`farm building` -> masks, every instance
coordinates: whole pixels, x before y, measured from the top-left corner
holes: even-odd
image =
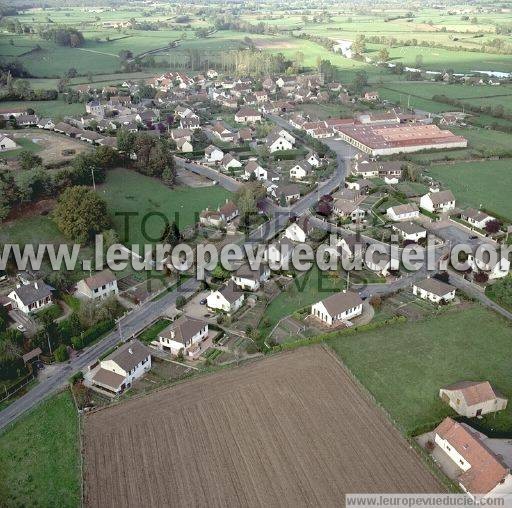
[[[336,127],[339,137],[364,152],[373,156],[415,152],[430,149],[467,148],[467,140],[460,136],[456,136],[447,130],[442,130],[434,125],[410,124],[400,124],[398,125],[381,125],[377,126],[367,125],[346,125]]]

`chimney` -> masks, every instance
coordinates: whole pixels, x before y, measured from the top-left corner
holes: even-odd
[[[35,289],[39,289],[39,286],[37,281],[35,281],[34,284]]]

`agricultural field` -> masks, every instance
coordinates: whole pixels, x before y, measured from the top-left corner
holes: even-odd
[[[219,505],[274,504],[276,499],[284,499],[292,505],[336,506],[348,492],[443,492],[444,488],[427,469],[416,453],[333,355],[318,346],[280,354],[236,368],[198,377],[170,388],[87,415],[84,422],[85,470],[85,502],[91,508],[117,503],[127,507],[147,505],[202,505],[211,503],[213,498]],[[170,489],[168,477],[180,478]],[[200,478],[201,488],[196,487]]]
[[[230,193],[218,185],[205,188],[178,187],[173,189],[167,187],[157,180],[126,169],[116,169],[107,172],[106,182],[98,187],[99,194],[106,201],[114,226],[118,233],[122,242],[129,244],[144,244],[158,241],[165,225],[161,215],[163,213],[169,222],[175,221],[176,213],[179,220],[179,227],[183,228],[192,224],[196,221],[196,217],[205,207],[215,208],[229,198]],[[124,217],[119,214],[137,212],[130,220],[127,234],[125,234],[125,226]]]
[[[33,109],[36,114],[42,117],[51,117],[56,121],[66,116],[85,114],[85,105],[82,103],[75,103],[69,104],[63,100],[54,100],[50,101],[4,101],[0,102],[0,108],[3,109],[24,107]]]
[[[463,204],[478,208],[482,205],[490,211],[512,218],[512,203],[510,199],[510,190],[512,186],[512,173],[510,169],[510,160],[500,160],[473,162],[465,162],[450,164],[438,164],[430,166],[429,174],[452,190],[457,198],[459,206]]]
[[[341,335],[328,342],[351,371],[389,413],[403,431],[409,434],[422,432],[433,427],[446,416],[455,414],[438,397],[439,387],[463,380],[489,380],[496,388],[507,396],[512,396],[512,383],[509,373],[509,359],[512,353],[510,338],[512,331],[510,323],[492,312],[481,307],[473,306],[462,311],[445,313],[434,317],[412,322],[406,322],[352,335]],[[511,436],[512,407],[507,410],[484,418],[476,423],[483,431]],[[492,347],[488,346],[492,336]]]
[[[80,475],[78,433],[78,417],[70,392],[65,391],[45,401],[0,435],[0,505],[7,507],[32,506],[54,506],[57,499],[59,506],[73,508],[80,505]]]

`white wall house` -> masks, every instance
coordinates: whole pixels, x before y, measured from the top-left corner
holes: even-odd
[[[105,270],[85,279],[80,280],[77,284],[77,288],[78,292],[91,299],[99,299],[118,294],[118,287],[116,278],[110,270]]]
[[[256,179],[260,181],[267,180],[268,176],[267,170],[263,168],[259,165],[257,161],[253,160],[249,160],[246,164],[244,170],[244,178],[249,179],[253,173],[255,175]]]
[[[461,213],[461,218],[473,226],[480,229],[485,229],[487,223],[491,221],[496,220],[495,218],[480,210],[472,209],[474,208],[469,208]]]
[[[52,304],[53,297],[52,294],[52,288],[46,284],[43,280],[38,280],[25,284],[18,284],[16,288],[7,297],[13,302],[13,306],[22,312],[28,314],[32,312],[36,312],[41,309]]]
[[[290,179],[301,180],[305,178],[310,174],[311,170],[311,165],[306,161],[300,161],[294,166],[290,169]]]
[[[249,264],[245,264],[238,268],[232,276],[232,279],[236,285],[245,290],[258,291],[262,283],[269,279],[270,275],[269,267],[265,264],[261,263],[258,268],[252,270]]]
[[[131,340],[121,346],[101,361],[98,369],[92,378],[92,385],[97,387],[111,394],[117,395],[130,388],[134,381],[138,379],[151,369],[151,354],[149,349],[138,340]]]
[[[205,150],[205,160],[210,163],[214,163],[222,161],[222,160],[224,156],[224,152],[219,148],[213,145],[209,145]]]
[[[221,162],[222,167],[227,171],[231,169],[231,168],[236,169],[242,167],[242,163],[231,154],[230,155],[229,153],[224,155]]]
[[[266,247],[264,254],[264,259],[268,264],[271,270],[277,271],[280,270],[288,270],[290,267],[290,262],[293,252],[294,245],[288,237],[285,236],[278,241],[270,244]]]
[[[291,223],[286,229],[284,233],[285,237],[294,242],[301,243],[305,243],[307,239],[308,233],[311,229],[309,222],[306,217],[305,219],[300,219],[295,222]]]
[[[181,351],[186,356],[191,356],[196,346],[197,346],[208,337],[208,323],[184,315],[172,323],[159,334],[158,340],[160,349],[164,351],[168,351],[173,355],[178,355]]]
[[[425,195],[420,198],[420,207],[432,213],[442,213],[447,212],[455,208],[455,198],[450,190],[445,190],[443,191],[431,192]]]
[[[323,300],[312,305],[311,314],[329,326],[335,326],[354,318],[362,314],[363,302],[358,294],[353,292],[340,292],[332,295]]]
[[[438,303],[442,301],[452,301],[455,297],[456,289],[451,285],[434,278],[428,278],[413,285],[413,294],[425,300],[428,300],[434,303]]]
[[[244,292],[240,291],[234,282],[231,279],[227,284],[218,290],[211,292],[207,299],[207,306],[212,309],[216,310],[220,310],[230,314],[234,313],[242,306],[245,299]]]
[[[240,123],[252,123],[261,121],[261,113],[251,108],[241,108],[235,115],[235,122]]]
[[[468,254],[468,262],[470,266],[475,272],[482,271],[487,273],[490,280],[493,280],[505,277],[510,273],[510,260],[506,257],[504,251],[502,254],[497,248],[498,258],[499,259],[493,260],[484,253],[478,255],[476,250],[472,254]],[[490,247],[494,246],[490,243]]]
[[[420,214],[419,209],[415,204],[405,204],[391,207],[386,210],[386,214],[389,219],[395,221],[410,221],[411,219],[418,218]]]
[[[11,150],[17,148],[17,146],[16,142],[4,134],[0,134],[0,152],[2,151],[6,151]]]
[[[424,228],[413,222],[402,222],[404,223],[393,224],[392,229],[397,232],[402,240],[409,241],[417,242],[421,239],[426,238],[427,232]]]
[[[293,145],[284,137],[280,135],[274,136],[268,136],[266,145],[271,154],[277,151],[289,150],[293,149]]]

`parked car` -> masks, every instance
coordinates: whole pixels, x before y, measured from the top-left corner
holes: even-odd
[[[206,297],[205,299],[204,297],[203,299],[201,299],[199,303],[201,304],[199,305],[206,305],[207,301]]]
[[[17,326],[17,330],[18,330],[23,333],[27,331],[26,330],[24,326],[20,324],[18,325]]]

